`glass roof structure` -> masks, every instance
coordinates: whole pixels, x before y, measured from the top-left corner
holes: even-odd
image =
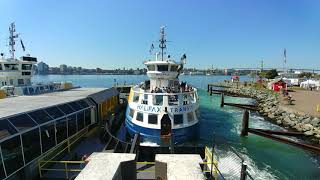
[[[13,116],[0,118],[0,180],[8,177],[16,172],[26,165],[31,162],[42,154],[49,150],[77,132],[92,124],[91,115],[92,109],[96,108],[96,104],[89,98],[87,98],[69,102],[67,102],[44,108],[17,114]]]

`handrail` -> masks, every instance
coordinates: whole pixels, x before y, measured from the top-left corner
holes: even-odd
[[[170,95],[168,96],[173,95],[178,95],[183,94],[181,95],[189,94],[197,92],[197,89],[195,88],[194,87],[192,91],[185,92],[171,93],[158,93],[144,92],[140,91],[132,90],[133,93],[143,94],[152,95],[164,95],[162,96],[168,95],[166,96]]]

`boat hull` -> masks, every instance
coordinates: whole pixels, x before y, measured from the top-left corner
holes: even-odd
[[[131,122],[131,119],[126,118],[126,128],[131,137],[133,137],[136,133],[140,133],[140,137],[142,141],[154,142],[155,143],[160,144],[164,144],[163,143],[160,136],[160,129],[156,129],[143,127],[138,125]],[[180,144],[185,142],[196,138],[198,133],[198,123],[195,124],[184,128],[175,129],[171,130],[173,131],[173,135],[174,143],[176,144]]]

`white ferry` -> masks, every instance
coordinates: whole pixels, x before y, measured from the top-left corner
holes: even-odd
[[[68,89],[72,88],[72,84],[64,82],[41,84],[32,84],[31,80],[33,73],[33,67],[37,62],[37,57],[31,57],[29,53],[19,59],[16,58],[16,49],[15,47],[16,43],[16,39],[19,38],[19,34],[16,33],[15,24],[11,22],[9,29],[9,44],[10,50],[9,48],[10,57],[6,58],[4,53],[1,52],[0,63],[0,99],[10,96],[30,95],[34,95],[44,93],[51,92],[63,89]],[[20,42],[23,50],[25,53],[25,46],[20,38]]]
[[[19,59],[21,60],[16,59],[15,54],[16,49],[15,48],[15,39],[18,38],[18,34],[16,34],[15,25],[14,23],[11,23],[9,30],[10,33],[9,40],[10,51],[11,57],[7,58],[4,57],[4,53],[1,53],[0,64],[0,87],[7,86],[20,86],[31,85],[32,67],[37,61],[37,58],[33,57],[30,57],[30,55],[23,56]],[[25,50],[22,40],[20,40],[23,50]]]
[[[150,80],[141,83],[131,88],[130,94],[128,100],[128,105],[126,113],[126,127],[130,135],[132,136],[136,133],[140,133],[142,140],[160,143],[164,140],[172,138],[175,143],[181,143],[196,136],[199,119],[199,98],[197,93],[197,89],[193,87],[185,82],[179,82],[178,77],[186,61],[186,54],[183,55],[180,62],[176,62],[169,57],[164,57],[166,46],[164,27],[161,27],[159,45],[161,52],[156,54],[155,60],[148,60],[144,62],[148,69],[147,74]]]

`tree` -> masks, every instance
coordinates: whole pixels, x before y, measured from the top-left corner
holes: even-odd
[[[303,72],[297,76],[300,78],[304,78],[305,77],[310,78],[312,75],[312,73],[308,72]]]
[[[266,78],[269,79],[273,79],[278,76],[277,70],[276,69],[272,69],[266,72]]]

